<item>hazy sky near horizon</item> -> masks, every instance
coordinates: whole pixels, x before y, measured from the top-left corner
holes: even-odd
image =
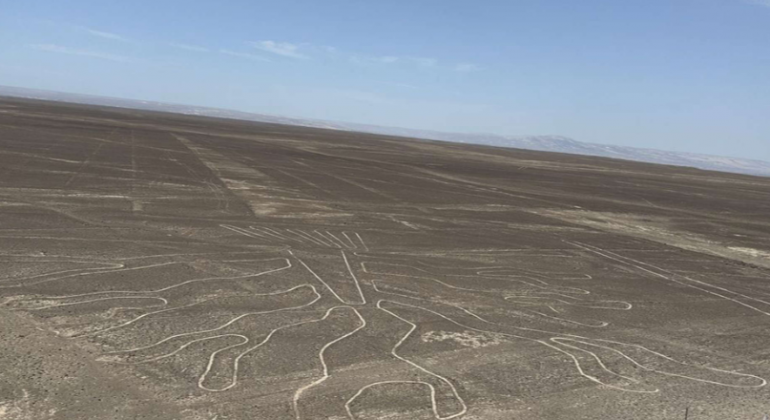
[[[0,85],[4,85],[236,109],[250,112],[437,130],[507,134],[558,134],[584,141],[770,160],[770,0],[354,0],[210,1],[0,0]]]

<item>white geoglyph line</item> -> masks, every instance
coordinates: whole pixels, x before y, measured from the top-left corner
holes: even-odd
[[[97,147],[95,147],[93,151],[88,155],[86,159],[84,159],[80,165],[73,174],[67,181],[64,186],[65,188],[69,187],[71,183],[81,175],[83,170],[90,162],[95,155],[101,150],[105,143],[99,143]]]
[[[288,240],[293,240],[302,244],[311,245],[317,244],[314,242],[309,242],[307,238],[294,232],[287,228],[282,229],[281,235]]]
[[[241,228],[239,228],[235,226],[223,224],[220,224],[220,226],[227,229],[235,232],[245,236],[257,239],[263,239],[263,237],[255,232],[249,232]]]
[[[248,229],[240,228],[232,225],[222,224],[220,226],[240,234],[257,239],[263,239],[271,241],[292,242],[297,242],[307,245],[314,245],[341,249],[356,250],[363,248],[368,252],[369,249],[360,234],[356,232],[348,232],[344,231],[338,232],[344,239],[329,230],[321,231],[317,229],[309,232],[299,229],[284,228],[278,229],[250,225]],[[350,235],[355,235],[358,241],[354,240]]]
[[[563,354],[571,358],[578,372],[585,378],[602,386],[624,392],[644,394],[651,394],[660,392],[659,388],[650,391],[646,390],[633,390],[610,384],[603,382],[598,378],[585,372],[578,358],[572,354],[543,340],[534,340],[537,342]],[[573,349],[590,355],[598,363],[602,370],[616,377],[628,380],[635,383],[639,383],[639,381],[617,373],[607,368],[601,360],[595,353],[582,349],[576,348],[573,346],[566,346]]]
[[[256,228],[260,228],[264,231],[272,233],[277,236],[277,237],[282,238],[285,240],[297,240],[292,238],[288,237],[278,230],[267,227],[259,227],[251,226],[252,229]]]
[[[534,273],[533,275],[544,276],[552,278],[557,277],[562,280],[590,280],[594,278],[591,275],[587,274],[581,274],[580,277],[568,277],[563,274],[567,273],[557,273],[539,272],[531,270],[519,269],[515,269],[518,271],[523,271],[527,273]],[[490,277],[517,277],[519,276],[508,274],[497,274],[498,272],[508,270],[513,270],[510,268],[496,268],[494,269],[486,270],[486,269],[478,271],[477,274],[481,276]]]
[[[626,265],[634,267],[647,273],[684,286],[693,288],[704,292],[733,302],[757,312],[770,316],[770,313],[738,300],[689,283],[693,282],[708,287],[716,289],[751,300],[769,305],[770,303],[762,300],[758,299],[698,280],[686,276],[682,276],[651,264],[636,260],[632,258],[610,252],[597,247],[579,243],[567,242],[593,253]],[[647,266],[651,268],[668,274],[668,276],[643,267],[642,265]],[[680,277],[688,281],[680,281],[675,278]]]
[[[634,378],[628,377],[613,371],[606,366],[602,360],[597,354],[578,347],[568,345],[563,343],[559,341],[559,337],[555,337],[550,339],[550,341],[555,342],[564,346],[584,353],[588,353],[597,363],[603,370],[612,374],[617,377],[627,380],[634,383],[640,383],[640,381]],[[659,391],[657,389],[653,391],[647,391],[650,393],[655,393]]]
[[[266,239],[267,237],[263,234],[258,233],[254,230],[249,230],[235,226],[226,224],[220,224],[220,226],[227,229],[242,235],[256,239]]]
[[[165,354],[151,358],[135,362],[118,362],[110,361],[109,363],[119,364],[134,365],[150,363],[170,357],[182,351],[186,348],[196,343],[212,340],[225,337],[238,337],[243,339],[244,341],[235,345],[226,347],[224,350],[248,343],[249,339],[241,334],[230,333],[228,334],[223,334],[196,339],[189,341],[170,353]]]
[[[593,339],[572,334],[556,334],[549,331],[520,327],[512,327],[521,330],[553,334],[558,335],[550,339],[558,344],[559,340],[590,340],[619,345],[622,346],[635,348],[645,352],[648,352],[669,361],[683,366],[699,368],[727,374],[760,380],[760,385],[734,385],[699,379],[683,375],[673,374],[668,372],[656,370],[642,365],[618,350],[613,350],[636,365],[642,367],[646,370],[670,376],[677,376],[686,379],[728,387],[741,388],[759,388],[766,385],[767,381],[759,376],[704,366],[696,366],[676,360],[668,356],[637,344],[630,344],[611,340],[601,339]],[[480,319],[484,322],[493,325],[497,325],[478,316],[476,318]]]
[[[340,239],[331,232],[330,231],[326,231],[327,234],[336,241],[342,246],[342,248],[352,249],[356,249],[356,245],[351,243],[352,247],[346,244]]]
[[[759,379],[761,380],[761,384],[752,386],[733,385],[691,377],[684,375],[658,370],[646,366],[638,362],[620,351],[607,346],[603,346],[593,343],[586,342],[568,337],[555,337],[550,339],[568,347],[572,347],[561,341],[572,341],[581,343],[590,346],[602,348],[618,354],[625,359],[637,366],[645,370],[668,376],[677,377],[694,381],[735,388],[760,388],[767,384],[766,380],[758,376],[746,374],[709,367],[703,366],[702,368],[718,372],[732,374]],[[651,352],[658,356],[678,364],[686,365],[685,363],[677,361],[667,356],[641,346],[622,343],[606,340],[597,339],[597,341],[608,342],[628,346],[638,347],[645,351]]]
[[[298,231],[305,233],[307,235],[311,236],[319,241],[323,243],[323,246],[330,247],[337,247],[338,249],[338,246],[322,235],[316,230],[315,230],[311,233],[306,232],[301,230]],[[315,236],[311,235],[315,233]]]
[[[60,296],[44,296],[40,298],[45,299],[53,300],[58,299],[63,299],[110,294],[131,294],[158,293],[182,286],[190,283],[211,281],[218,280],[234,280],[252,277],[256,277],[291,268],[293,266],[290,260],[285,258],[272,258],[263,260],[242,260],[245,261],[254,262],[285,261],[287,265],[279,268],[257,273],[249,273],[241,276],[225,277],[214,277],[188,280],[177,284],[158,289],[152,290],[129,291],[123,290],[113,290],[72,295]],[[154,266],[170,264],[175,264],[175,261],[170,263],[158,264]],[[152,266],[139,267],[142,268],[147,268]],[[89,273],[92,274],[101,274],[99,273]]]
[[[125,261],[156,258],[179,257],[185,257],[207,255],[221,255],[244,254],[254,255],[254,251],[225,251],[223,252],[189,253],[158,254],[129,257],[121,257],[120,260]],[[15,256],[39,258],[60,258],[72,260],[74,262],[86,261],[84,262],[108,261],[113,259],[111,258],[104,258],[94,257],[84,258],[79,256],[77,260],[73,260],[70,256],[64,255],[49,255],[41,256],[25,255],[3,254],[1,256]],[[119,268],[123,268],[125,264],[120,264]],[[97,228],[86,228],[89,229],[99,229]],[[102,263],[106,265],[110,263]]]
[[[346,248],[345,244],[340,242],[337,238],[333,236],[330,232],[326,231],[315,231],[322,235],[328,240],[337,248]]]
[[[290,229],[287,228],[283,230],[285,230],[287,237],[290,233],[293,240],[307,245],[317,245],[319,244],[315,241],[310,241],[309,243],[308,239],[301,235],[296,232],[295,232]]]
[[[13,281],[28,280],[42,277],[53,276],[68,273],[76,272],[93,271],[109,269],[121,269],[125,267],[125,264],[102,263],[97,263],[95,264],[105,265],[108,267],[98,267],[75,269],[65,270],[28,276],[20,277],[12,277],[4,278],[0,279],[0,283],[5,283]],[[82,261],[67,261],[72,262],[80,263]],[[91,263],[96,263],[93,261],[85,261]],[[58,262],[57,260],[52,262]]]
[[[167,300],[161,297],[143,296],[119,296],[117,297],[110,297],[83,301],[59,304],[54,304],[46,306],[31,308],[24,308],[24,310],[28,310],[33,311],[49,309],[83,304],[92,303],[103,301],[114,300],[119,299],[125,300],[132,299],[139,300],[143,299],[154,300],[159,300],[163,302],[161,306],[169,304]],[[157,304],[152,306],[158,306]],[[146,306],[141,308],[147,308]],[[126,308],[120,307],[124,309]]]
[[[286,171],[280,169],[276,169],[276,171],[283,173],[285,175],[295,179],[303,183],[311,186],[323,192],[332,196],[337,196],[336,194],[321,187],[296,175],[290,173]]]
[[[84,276],[89,275],[121,272],[137,270],[174,264],[176,262],[167,262],[163,263],[160,263],[128,268],[111,269],[99,271],[79,272],[81,273],[74,274],[43,280],[36,282],[29,283],[12,286],[2,286],[1,288],[20,287],[24,287],[56,281],[74,277]],[[121,268],[125,266],[121,264]]]
[[[144,245],[148,244],[165,244],[173,246],[178,246],[182,244],[182,242],[178,240],[137,240],[119,239],[101,238],[71,237],[49,236],[15,235],[2,235],[0,238],[5,239],[19,239],[30,240],[35,239],[39,240],[60,241],[69,241],[76,242],[74,241],[93,242],[114,242],[126,244],[127,243],[131,243]],[[158,218],[163,216],[154,216]]]
[[[402,380],[403,381],[390,380],[392,381],[382,381],[370,384],[363,387],[351,398],[345,403],[345,408],[348,416],[351,420],[355,420],[355,417],[351,410],[351,406],[355,400],[361,396],[366,390],[373,387],[391,384],[415,384],[427,386],[430,391],[432,410],[436,419],[448,419],[452,417],[442,417],[438,414],[438,410],[436,400],[436,392],[435,387],[431,384],[426,382]]]
[[[417,329],[417,325],[387,309],[382,307],[384,300],[380,300],[376,303],[377,308],[410,325],[410,329],[394,346],[391,351],[391,355],[400,360],[435,378],[448,385],[457,401],[462,407],[461,411],[448,416],[441,416],[438,412],[437,403],[435,393],[435,389],[432,388],[431,399],[432,397],[432,405],[435,417],[440,420],[447,420],[461,416],[467,412],[467,406],[463,399],[459,394],[455,386],[448,379],[425,368],[418,364],[399,355],[397,352],[401,346],[411,335]],[[413,306],[389,301],[398,305]]]
[[[494,275],[484,274],[484,269],[476,273],[477,276],[489,279],[505,279],[510,281],[514,281],[530,285],[532,284],[518,279],[524,279],[536,282],[544,286],[546,286],[552,289],[559,289],[564,291],[564,293],[572,293],[582,295],[588,295],[592,293],[587,290],[579,288],[571,287],[553,286],[549,283],[543,280],[531,276],[535,275],[548,278],[543,274],[517,275],[504,274]],[[465,275],[447,274],[447,276],[456,277],[475,277],[473,276]],[[567,278],[561,277],[561,280],[574,280],[574,278]],[[552,294],[556,292],[548,292]]]
[[[361,298],[361,304],[366,304],[367,301],[360,285],[360,282],[354,273],[349,262],[344,250],[340,251],[348,271],[353,279],[355,283],[356,287]]]
[[[320,282],[342,303],[347,303],[336,293],[332,287],[328,284],[310,268],[307,264],[294,254],[292,250],[287,251],[304,267]]]
[[[458,251],[452,251],[450,250],[442,251],[382,251],[377,254],[385,256],[431,257],[440,256],[438,257],[455,256],[471,256],[514,253],[519,253],[524,256],[533,256],[533,254],[521,254],[527,252],[533,252],[539,250],[532,248],[514,248],[510,249],[481,249]],[[543,256],[563,258],[572,258],[572,255],[558,254],[545,254],[541,253],[534,256]],[[549,251],[574,251],[573,247],[563,249],[552,249]],[[402,259],[397,257],[392,257],[395,259]],[[404,232],[399,233],[404,234]]]
[[[517,270],[510,267],[469,267],[468,270],[478,270],[475,275],[459,274],[444,274],[445,276],[454,277],[476,278],[480,277],[487,278],[515,278],[515,281],[525,283],[517,279],[521,278],[536,282],[546,286],[555,287],[544,281],[533,277],[530,275],[518,275],[506,274],[488,275],[483,273],[489,269],[502,270],[507,270],[526,271],[524,270]],[[379,264],[401,267],[406,267],[429,274],[434,275],[436,274],[426,269],[407,264],[400,264],[378,261]],[[587,290],[571,287],[559,287],[559,288],[572,291],[577,294],[582,294],[587,295],[591,293]],[[443,269],[446,267],[432,265],[422,262],[417,262],[422,265],[433,268],[439,269]],[[544,274],[535,272],[534,275],[545,276]],[[389,273],[380,273],[384,275]],[[398,274],[390,274],[393,275],[400,275]],[[565,278],[568,280],[571,278]]]
[[[343,230],[342,234],[347,240],[350,244],[351,246],[348,248],[352,250],[359,248],[358,247],[355,242],[351,239],[347,232],[344,232]]]
[[[238,227],[236,231],[237,232],[241,233],[247,236],[260,238],[261,239],[270,239],[272,238],[264,234],[264,232],[258,231],[257,230],[250,227],[247,229]]]
[[[517,301],[517,303],[532,304],[537,302],[527,302],[526,299],[534,299],[555,301],[567,305],[596,309],[615,310],[622,310],[627,311],[633,308],[633,304],[623,301],[612,301],[604,300],[593,302],[583,302],[583,299],[571,297],[570,298],[581,301],[579,302],[571,302],[559,299],[541,296],[517,295],[510,295],[503,298],[506,300],[510,300]],[[600,306],[596,303],[618,303],[623,305],[623,307],[604,306]],[[525,301],[518,301],[522,298]]]
[[[268,228],[264,227],[251,226],[251,230],[258,231],[282,241],[289,240],[289,238],[287,238],[273,231]]]
[[[314,230],[313,232],[319,237],[321,237],[323,238],[331,244],[329,245],[337,248],[341,248],[341,246],[333,240],[324,235],[323,233],[318,230]]]
[[[289,231],[310,241],[317,245],[323,246],[327,246],[324,243],[308,234],[300,230],[295,230],[287,229],[287,231]]]
[[[285,239],[271,232],[255,226],[249,226],[248,231],[270,241],[275,241],[276,239],[280,241],[284,241]]]
[[[371,280],[371,284],[374,290],[379,293],[387,294],[413,299],[425,301],[431,301],[425,298],[398,293],[390,291],[381,290],[377,285],[380,280]],[[415,293],[408,290],[398,289],[400,292]],[[441,302],[449,306],[456,306],[445,302]]]
[[[219,277],[189,280],[178,284],[155,290],[149,291],[122,291],[96,292],[89,294],[79,295],[81,296],[120,292],[123,293],[156,293],[169,290],[183,285],[198,282],[218,280],[235,280],[256,277],[284,270],[292,267],[291,262],[287,259],[283,259],[289,264],[285,267],[271,270],[255,274],[250,274],[241,276],[229,277]],[[178,307],[168,308],[143,314],[121,324],[115,326],[81,335],[74,336],[70,338],[77,338],[94,336],[130,325],[146,317],[178,309],[186,308],[200,304],[200,302],[184,305]]]
[[[482,293],[491,293],[498,294],[498,291],[493,291],[480,289],[476,289],[466,288],[449,284],[442,281],[434,278],[393,273],[372,271],[368,269],[368,262],[361,262],[361,266],[363,271],[368,274],[379,275],[383,275],[399,277],[403,277],[429,280],[443,285],[446,287],[458,290],[468,291]],[[395,264],[388,264],[397,266],[399,266]]]
[[[679,365],[691,368],[697,368],[747,378],[759,380],[759,385],[737,385],[701,379],[684,375],[653,369],[638,362],[620,351],[608,347],[606,348],[621,355],[632,363],[648,371],[710,384],[734,388],[758,388],[763,387],[768,383],[765,379],[755,375],[704,366],[696,366],[676,360],[668,356],[640,345],[602,339],[594,339],[572,334],[562,334],[549,331],[525,327],[507,326],[507,327],[523,331],[555,335],[549,340],[562,345],[566,345],[557,340],[572,340],[576,341],[583,340],[594,341],[635,348],[643,352],[647,352]],[[600,385],[626,392],[647,393],[659,391],[630,390],[606,383],[584,371],[577,357],[543,340],[514,334],[485,330],[463,324],[435,311],[425,308],[393,301],[387,302],[411,307],[432,313],[456,325],[475,331],[522,339],[539,343],[571,357],[579,373],[586,378]],[[443,302],[435,302],[431,303],[450,306],[461,310],[479,320],[490,325],[499,326],[464,308]],[[598,355],[585,349],[579,349],[580,351],[591,354],[593,358],[599,360],[599,364],[602,369],[615,376],[625,377],[607,368],[599,359]],[[377,288],[376,283],[372,282],[376,291],[419,300],[427,300],[420,298],[381,291]],[[604,347],[596,344],[591,345],[598,347]]]
[[[193,303],[191,304],[185,305],[149,312],[138,316],[132,319],[121,324],[95,331],[83,334],[78,335],[74,335],[68,338],[74,339],[97,336],[101,334],[128,326],[135,323],[144,318],[162,313],[164,313],[179,309],[182,309],[194,306],[201,303]]]
[[[195,343],[227,337],[238,337],[243,340],[239,343],[233,344],[217,350],[211,353],[205,370],[198,379],[198,384],[199,388],[212,392],[221,392],[233,388],[237,383],[240,359],[250,352],[267,343],[276,332],[291,327],[305,324],[315,321],[305,321],[284,326],[271,330],[261,342],[239,354],[234,360],[233,365],[233,370],[230,384],[220,389],[206,387],[204,383],[211,372],[214,362],[218,354],[227,350],[247,344],[250,340],[244,335],[232,333],[200,338],[187,342],[172,352],[149,359],[138,362],[130,362],[126,364],[139,364],[157,361],[175,355],[191,345]],[[320,296],[312,285],[307,285],[312,288],[316,294],[316,298],[308,304],[298,307],[286,308],[280,309],[287,311],[297,309],[311,305],[318,300]],[[253,314],[263,314],[278,311],[266,311]]]
[[[566,299],[570,299],[578,301],[579,300],[584,300],[574,296],[566,295],[562,293],[550,291],[542,291],[537,293],[544,295],[553,295],[561,297]]]
[[[219,352],[225,350],[219,350],[211,355],[207,369],[201,377],[199,381],[199,387],[205,390],[213,392],[221,392],[233,388],[237,383],[237,373],[239,369],[240,360],[248,354],[266,344],[273,336],[277,332],[286,329],[311,323],[319,322],[325,320],[329,315],[332,309],[339,308],[344,308],[344,306],[335,306],[337,307],[330,308],[323,317],[316,319],[289,324],[274,329],[269,332],[262,341],[242,352],[234,359],[233,375],[231,379],[231,383],[224,387],[217,389],[205,387],[203,383],[210,372],[213,365],[213,360]]]
[[[250,225],[248,229],[240,228],[242,230],[250,233],[259,237],[260,238],[270,240],[275,240],[275,236],[270,236],[264,232],[251,226]]]
[[[375,194],[389,199],[397,202],[401,202],[401,200],[389,194],[384,193],[373,188],[366,186],[362,184],[336,175],[328,174],[329,176],[358,187],[365,190]]]
[[[592,275],[582,273],[577,277],[571,276],[572,273],[558,272],[545,272],[509,266],[474,266],[463,268],[466,270],[476,270],[475,276],[492,277],[517,277],[532,278],[533,275],[564,280],[575,280],[592,279]],[[446,268],[445,266],[431,264],[418,260],[416,263],[426,267],[433,268],[441,270]],[[401,261],[403,261],[403,258],[387,256],[388,257],[379,256],[379,258]],[[421,271],[430,272],[425,269],[406,264],[408,266]],[[451,274],[446,275],[462,277],[472,277],[471,275]],[[509,274],[506,272],[523,272],[523,275]],[[413,255],[417,257],[429,257],[432,255]],[[473,253],[466,255],[477,255]],[[553,255],[547,255],[545,256],[553,257]],[[527,255],[528,257],[534,255]],[[458,254],[452,254],[453,256]]]
[[[211,353],[205,370],[198,380],[198,388],[211,392],[222,392],[235,387],[237,383],[239,364],[241,358],[250,351],[266,343],[278,329],[274,329],[267,335],[265,339],[256,346],[238,355],[234,361],[234,367],[230,384],[220,389],[206,387],[204,384],[213,367],[214,361],[219,353],[246,344],[250,341],[246,336],[240,336],[246,339],[244,342],[222,348]]]
[[[688,276],[679,275],[668,270],[640,261],[634,260],[641,264],[657,269],[674,277],[678,276],[695,283],[708,287],[720,290],[724,292],[733,294],[741,297],[750,300],[770,306],[770,302],[740,293],[733,291],[729,289],[714,285],[700,280],[694,279]],[[749,305],[743,305],[754,309],[767,315],[767,313]],[[733,300],[733,299],[714,293],[718,296],[723,297],[729,300]],[[764,294],[761,292],[755,292],[757,293]],[[628,259],[628,257],[622,257]],[[614,254],[620,256],[618,254]]]
[[[438,303],[456,308],[484,322],[487,321],[464,308],[447,302],[428,299],[382,290],[377,285],[377,280],[372,280],[372,285],[375,290],[380,293],[403,297],[418,300],[429,302]],[[593,328],[602,328],[608,326],[609,323],[602,321],[598,321],[599,325],[593,325],[558,317],[553,316],[537,311],[529,310],[525,312],[531,313],[558,321]],[[557,313],[561,313],[559,311],[549,306],[550,309]]]
[[[378,280],[372,280],[371,282],[374,290],[380,293],[385,294],[407,298],[427,302],[435,303],[443,305],[452,307],[466,313],[470,316],[478,319],[483,322],[489,322],[474,313],[460,306],[446,302],[440,301],[436,301],[420,297],[413,296],[401,294],[380,289],[377,285]]]
[[[182,286],[191,283],[212,281],[219,280],[233,280],[261,276],[284,270],[292,268],[292,264],[290,260],[286,258],[272,258],[274,259],[260,260],[256,260],[253,262],[281,261],[285,261],[286,265],[285,266],[257,273],[250,273],[241,276],[225,277],[212,277],[200,279],[195,279],[189,280],[176,284],[158,289],[147,291],[144,293],[158,293]]]
[[[453,289],[481,293],[486,293],[499,294],[500,291],[480,289],[467,288],[459,286],[455,286],[438,279],[432,277],[416,276],[412,275],[383,272],[370,271],[367,267],[368,262],[363,262],[361,263],[363,271],[369,274],[414,278],[420,279],[424,279],[439,283],[445,286]],[[512,280],[520,283],[525,284],[534,288],[548,290],[562,290],[566,292],[571,291],[577,294],[581,294],[585,295],[590,294],[590,292],[582,289],[567,287],[550,286],[546,282],[536,279],[529,278],[527,279],[543,284],[541,285],[534,284],[523,280]],[[377,262],[380,264],[402,267],[409,267],[430,274],[434,274],[416,267],[394,264]],[[474,277],[472,276],[462,276],[465,277]]]
[[[517,335],[513,334],[495,332],[476,328],[465,325],[439,313],[426,308],[391,301],[387,301],[396,304],[426,311],[442,318],[454,324],[474,331],[492,334],[497,334],[514,338],[523,339],[529,341],[533,341],[544,345],[568,356],[572,359],[579,373],[586,378],[598,384],[625,392],[642,393],[649,393],[649,391],[642,391],[630,390],[603,382],[598,378],[586,373],[583,369],[578,358],[571,354],[545,341]],[[622,376],[608,369],[603,363],[599,362],[602,369],[615,376]],[[580,351],[591,354],[591,352],[581,349]],[[480,316],[474,316],[478,319],[484,320]],[[598,360],[598,355],[593,357]],[[465,310],[468,314],[470,311]],[[658,392],[656,390],[652,392]]]
[[[363,239],[358,232],[354,232],[357,237],[364,248],[368,253],[369,249],[367,245]]]
[[[357,244],[350,239],[349,236],[345,235],[345,231],[340,231],[342,232],[338,232],[338,235],[344,236],[345,240],[340,239],[338,236],[336,236],[331,232],[328,233],[333,236],[346,248],[350,250],[354,250],[358,249],[358,248]]]
[[[357,328],[327,343],[319,352],[319,359],[322,365],[323,376],[309,384],[298,389],[293,396],[293,406],[296,420],[301,420],[301,414],[299,408],[299,400],[304,392],[326,381],[330,376],[329,369],[324,356],[326,350],[333,345],[353,335],[357,332],[366,327],[367,323],[366,321],[356,309],[351,307],[333,307],[328,310],[325,317],[329,315],[332,310],[339,308],[345,308],[353,310],[361,323]]]
[[[571,320],[559,317],[552,316],[541,312],[532,310],[527,311],[541,316],[559,321],[591,328],[603,328],[609,325],[609,323],[604,321],[597,321],[599,325],[585,323]]]
[[[108,352],[111,353],[126,353],[135,352],[148,349],[159,345],[179,337],[185,337],[193,335],[215,332],[223,329],[246,317],[300,309],[310,306],[318,301],[321,297],[313,285],[304,284],[285,290],[262,294],[254,294],[254,296],[273,296],[290,293],[298,289],[305,287],[310,287],[316,296],[309,302],[302,305],[263,311],[251,312],[239,315],[233,318],[219,326],[214,328],[172,335],[152,344],[129,349]],[[170,308],[163,311],[167,311],[180,308]]]

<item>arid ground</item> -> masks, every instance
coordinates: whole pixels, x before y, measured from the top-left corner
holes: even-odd
[[[770,406],[770,218],[770,179],[604,159],[127,110],[2,98],[0,112],[0,419],[190,419],[194,420],[281,419],[502,419],[681,419],[688,406],[690,419],[761,419]]]

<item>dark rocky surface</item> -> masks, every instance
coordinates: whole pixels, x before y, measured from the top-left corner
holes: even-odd
[[[0,102],[0,388],[0,419],[678,419],[688,406],[690,419],[761,419],[770,399],[765,380],[770,374],[770,179],[596,158],[414,140],[355,133],[3,98]]]
[[[250,113],[233,110],[158,102],[78,94],[5,86],[0,85],[0,96],[73,103],[96,106],[104,106],[219,118],[224,118],[256,122],[332,129],[365,133],[500,147],[604,157],[642,162],[689,167],[726,172],[770,177],[770,162],[754,159],[640,148],[634,147],[584,142],[557,135],[538,135],[516,136],[485,133],[458,133],[383,126]]]

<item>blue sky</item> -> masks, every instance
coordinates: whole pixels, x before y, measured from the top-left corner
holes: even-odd
[[[344,0],[218,1],[0,0],[0,85],[6,85],[228,108],[261,113],[439,130],[507,134],[559,134],[585,141],[763,159],[770,161],[770,0]]]

